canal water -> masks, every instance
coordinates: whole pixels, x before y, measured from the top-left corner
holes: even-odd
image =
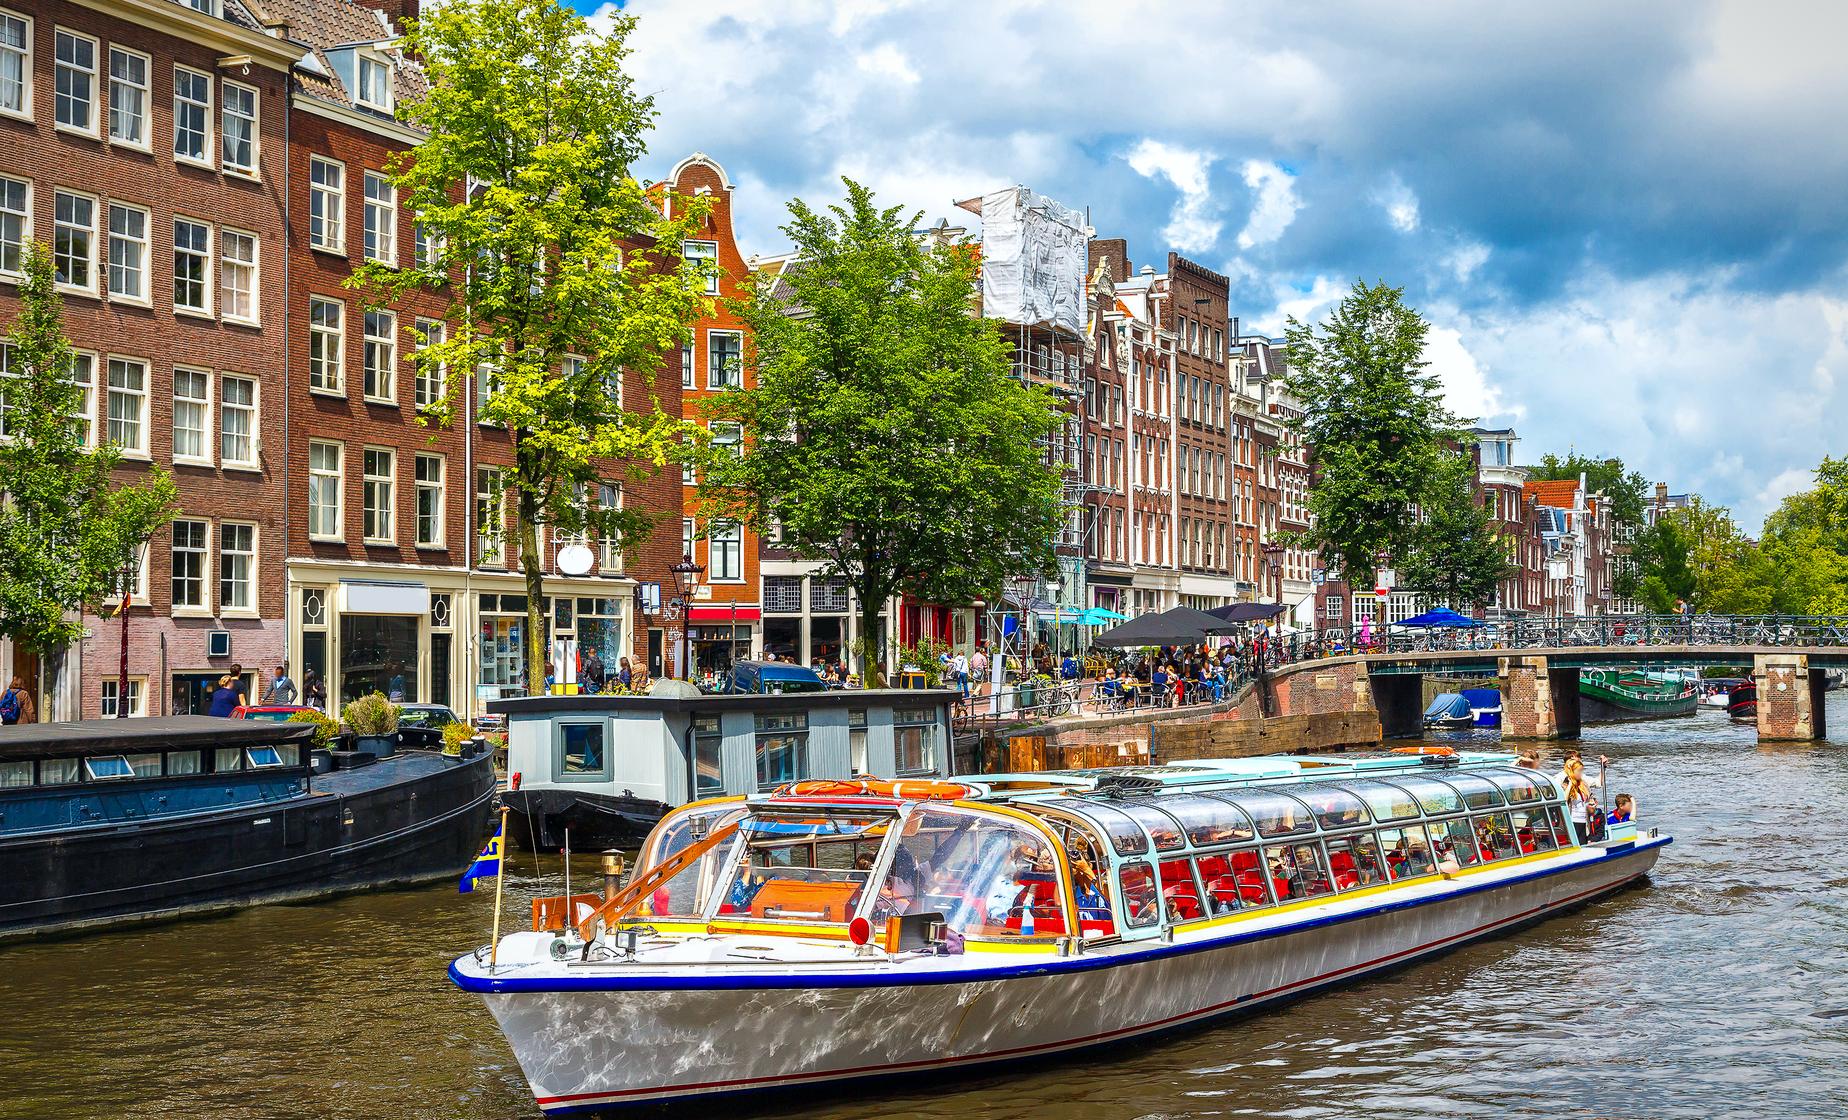
[[[823,1095],[762,1110],[729,1101],[703,1114],[834,1120],[955,1116],[961,1120],[1186,1120],[1198,1117],[1618,1117],[1622,1118],[1841,1117],[1848,1107],[1848,693],[1832,693],[1828,707],[1836,745],[1762,747],[1720,713],[1657,724],[1588,728],[1582,748],[1611,757],[1610,788],[1636,794],[1645,820],[1677,835],[1649,883],[1572,915],[1252,1019],[1047,1066],[883,1094]],[[487,941],[492,889],[465,896],[445,885],[311,905],[270,907],[221,918],[0,949],[0,1118],[341,1118],[501,1120],[538,1116],[509,1052],[481,1003],[452,989],[443,972],[451,956]],[[534,893],[557,893],[559,862],[514,854],[507,914],[524,914]],[[588,885],[595,861],[577,860],[573,873]],[[904,1029],[870,1022],[846,1029]]]

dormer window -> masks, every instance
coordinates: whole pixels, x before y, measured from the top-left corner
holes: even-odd
[[[358,76],[355,98],[358,104],[387,113],[392,112],[391,67],[384,57],[361,54],[358,59]]]

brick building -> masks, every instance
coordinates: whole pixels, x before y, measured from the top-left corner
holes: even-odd
[[[1240,598],[1239,580],[1232,567],[1234,473],[1231,434],[1236,412],[1230,387],[1227,337],[1233,332],[1229,310],[1229,279],[1171,251],[1168,257],[1166,301],[1158,305],[1171,317],[1174,340],[1173,428],[1175,455],[1176,558],[1180,569],[1180,597],[1183,604],[1206,610],[1233,602]]]

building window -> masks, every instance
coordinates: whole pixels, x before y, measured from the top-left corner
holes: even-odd
[[[440,455],[418,453],[415,458],[416,519],[415,532],[415,544],[420,547],[441,548],[444,538],[444,484],[445,462]]]
[[[713,421],[710,425],[711,443],[715,449],[726,452],[735,458],[742,457],[742,425],[737,422]]]
[[[80,397],[77,415],[73,418],[82,443],[87,446],[91,444],[93,436],[92,420],[94,397],[94,375],[95,355],[83,352],[72,352],[69,377],[80,389]]]
[[[120,682],[118,677],[108,677],[101,682],[100,715],[105,718],[115,718],[120,714],[118,689]],[[131,677],[128,682],[128,715],[133,718],[146,716],[144,678]]]
[[[898,774],[934,772],[937,767],[939,724],[933,709],[899,709],[894,711],[895,769]]]
[[[220,235],[221,312],[226,319],[250,323],[258,322],[257,282],[258,274],[258,238],[253,234],[226,229]]]
[[[768,613],[801,614],[802,576],[766,576],[763,582],[763,610]]]
[[[255,466],[254,434],[256,423],[256,380],[249,378],[225,373],[221,378],[221,443],[220,454],[223,466]]]
[[[148,144],[146,120],[149,84],[149,61],[148,56],[113,46],[109,53],[109,138],[114,142],[145,148]]]
[[[55,35],[55,121],[58,126],[93,134],[96,130],[95,93],[97,74],[97,40],[58,28]]]
[[[850,757],[850,772],[856,776],[868,773],[867,743],[867,713],[865,709],[850,709],[848,717]]]
[[[358,58],[358,87],[355,98],[358,104],[388,113],[392,111],[391,73],[389,63],[380,58],[362,55]]]
[[[690,342],[681,347],[681,384],[683,388],[691,388],[695,386],[695,376],[694,347]]]
[[[16,276],[22,274],[26,242],[31,234],[30,184],[23,180],[0,177],[0,273]],[[5,56],[0,54],[0,66],[4,66]]]
[[[223,612],[251,612],[255,610],[253,577],[255,570],[255,525],[225,522],[221,524],[219,538],[220,608]]]
[[[682,547],[683,557],[691,558],[696,534],[696,526],[693,518],[682,518]]]
[[[442,236],[428,229],[423,222],[413,222],[414,248],[414,267],[421,271],[435,272],[441,270],[444,244]]]
[[[368,170],[364,175],[364,222],[363,237],[365,258],[394,266],[397,260],[395,239],[397,207],[395,188],[385,176]]]
[[[174,152],[176,159],[205,164],[209,147],[209,124],[211,100],[211,79],[209,75],[181,67],[176,67],[174,81]]]
[[[708,331],[708,388],[741,388],[742,333],[734,331]]]
[[[176,310],[186,310],[209,314],[211,238],[211,227],[207,224],[177,217],[174,221],[174,278],[173,301]]]
[[[0,113],[30,118],[31,109],[32,65],[32,21],[11,11],[0,10]]]
[[[257,171],[258,120],[257,107],[257,90],[227,80],[222,86],[222,119],[221,124],[223,165],[226,169],[255,175]]]
[[[114,203],[109,206],[109,251],[108,289],[111,296],[136,302],[146,302],[148,298],[146,271],[148,252],[148,212],[141,208]]]
[[[720,292],[718,267],[718,245],[716,241],[688,240],[683,243],[683,254],[688,263],[694,267],[696,271],[705,271],[705,294],[716,295]]]
[[[15,365],[18,359],[15,348],[12,344],[0,340],[0,437],[10,436],[6,419],[8,409],[6,388],[7,382],[20,379],[22,375]]]
[[[174,610],[207,608],[205,579],[209,526],[205,521],[176,520],[172,527],[171,570],[171,601]]]
[[[88,292],[95,290],[96,202],[91,197],[60,190],[54,195],[54,220],[53,261],[57,282],[67,287]]]
[[[316,156],[310,156],[310,243],[312,247],[337,252],[344,252],[343,210],[344,202],[344,169],[342,164]]]
[[[806,712],[787,712],[763,713],[755,715],[755,748],[758,790],[765,790],[806,777],[807,737],[808,733]]]
[[[126,451],[146,453],[147,365],[139,360],[111,358],[108,363],[107,420],[107,435],[110,442]]]
[[[173,376],[173,455],[175,459],[210,462],[206,441],[209,428],[210,397],[210,372],[176,367]]]
[[[715,521],[711,524],[708,539],[709,563],[709,578],[714,582],[737,582],[743,580],[742,555],[742,526],[736,521]]]
[[[310,536],[318,539],[337,540],[342,536],[341,500],[342,484],[342,447],[339,443],[309,442],[309,478],[308,515]]]
[[[391,543],[394,535],[394,490],[395,456],[389,449],[365,448],[363,455],[363,535],[368,542]]]
[[[716,716],[700,716],[693,719],[694,800],[723,795],[725,791],[722,764],[722,737],[720,719]]]
[[[600,575],[618,575],[623,569],[622,544],[620,535],[614,532],[600,533],[598,542]],[[598,500],[600,508],[613,511],[622,508],[622,490],[618,483],[603,482],[599,484]]]
[[[310,335],[309,388],[332,393],[343,393],[343,302],[317,297],[310,297]]]
[[[364,394],[367,398],[388,402],[395,401],[396,339],[396,321],[394,312],[379,310],[369,310],[364,313]]]
[[[505,473],[501,468],[481,467],[477,469],[476,517],[477,525],[476,555],[478,565],[505,565]]]
[[[419,409],[433,407],[444,399],[446,387],[446,371],[443,363],[418,354],[415,359],[414,404]],[[446,325],[443,321],[418,318],[414,324],[419,350],[442,345],[446,340]]]
[[[850,602],[848,585],[845,580],[838,578],[815,578],[810,583],[810,608],[812,613],[821,614],[839,614],[848,612]]]

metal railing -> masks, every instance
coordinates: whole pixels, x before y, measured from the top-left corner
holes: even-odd
[[[1109,681],[1092,675],[1077,680],[1055,680],[1029,684],[1016,681],[999,690],[972,688],[969,697],[954,704],[953,717],[957,725],[1028,724],[1078,716],[1098,716],[1141,712],[1202,710],[1236,697],[1252,680],[1255,666],[1238,665],[1222,679],[1206,684],[1188,678],[1177,702],[1172,681],[1158,691],[1150,684],[1118,678],[1113,690]]]
[[[1287,661],[1348,654],[1593,647],[1709,646],[1754,646],[1824,648],[1848,646],[1848,617],[1767,615],[1693,615],[1635,614],[1507,619],[1487,622],[1480,628],[1456,630],[1409,630],[1393,627],[1374,627],[1364,643],[1359,630],[1343,628],[1299,632],[1274,641],[1277,656]]]

